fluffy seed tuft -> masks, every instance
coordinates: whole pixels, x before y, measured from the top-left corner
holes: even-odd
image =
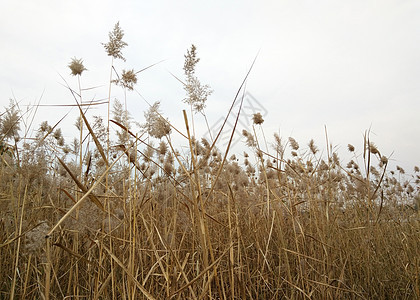
[[[71,71],[71,75],[75,76],[80,75],[84,72],[82,71],[88,70],[84,67],[83,62],[83,60],[81,59],[72,58],[72,59],[69,65],[67,66],[69,67]]]

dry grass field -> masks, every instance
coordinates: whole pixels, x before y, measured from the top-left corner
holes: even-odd
[[[366,133],[362,150],[347,145],[353,160],[345,163],[331,145],[322,152],[312,140],[302,147],[294,138],[282,138],[275,134],[271,143],[255,134],[262,131],[264,119],[256,112],[252,133],[244,130],[242,139],[247,143],[247,153],[229,153],[229,146],[219,149],[216,136],[211,140],[195,139],[194,123],[203,120],[206,99],[211,93],[210,87],[201,84],[194,74],[198,60],[194,46],[185,55],[184,84],[191,113],[183,111],[185,127],[176,129],[159,112],[159,102],[149,106],[141,131],[134,131],[124,104],[108,99],[109,114],[107,118],[85,116],[90,106],[80,105],[80,118],[75,122],[81,135],[68,145],[59,127],[43,122],[32,139],[19,137],[22,113],[14,102],[1,114],[0,149],[0,299],[420,299],[420,267],[419,168],[415,167],[411,176],[400,167],[391,171],[388,161]],[[117,24],[104,47],[111,59],[122,59],[123,33]],[[116,84],[126,91],[132,90],[137,81],[136,72],[132,70],[110,78],[110,88]],[[82,60],[73,59],[68,67],[79,80],[85,68]],[[175,135],[184,139],[187,150],[176,150],[171,137]],[[80,91],[69,88],[78,104],[85,103]],[[114,136],[109,133],[108,127],[118,131]],[[242,101],[239,92],[236,101]]]

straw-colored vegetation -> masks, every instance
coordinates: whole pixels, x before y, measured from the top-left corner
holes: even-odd
[[[73,58],[69,66],[79,84],[78,89],[69,89],[81,111],[76,125],[81,134],[70,143],[66,143],[58,124],[53,125],[43,122],[32,139],[23,134],[29,125],[15,100],[1,113],[0,142],[0,299],[416,299],[420,298],[420,275],[419,170],[416,166],[411,177],[403,169],[389,170],[388,160],[371,141],[367,131],[362,149],[347,148],[353,156],[351,163],[343,162],[330,145],[322,152],[312,139],[304,148],[293,138],[283,139],[276,135],[271,143],[263,136],[263,117],[257,112],[253,118],[253,129],[242,132],[248,153],[229,153],[229,146],[218,147],[218,136],[212,136],[212,140],[196,140],[194,122],[206,122],[205,103],[212,90],[194,75],[198,60],[194,45],[185,54],[184,79],[176,78],[184,85],[189,113],[184,112],[185,127],[176,129],[159,111],[159,102],[149,106],[138,131],[123,102],[108,98],[108,119],[86,116],[92,104],[82,98],[81,76],[86,69],[81,59]],[[138,72],[130,70],[117,73],[113,64],[115,59],[123,59],[124,34],[117,23],[104,47],[111,60],[110,96],[116,84],[126,94],[136,86]],[[181,137],[189,150],[178,151],[172,142],[174,136]],[[241,89],[234,101],[241,101]]]

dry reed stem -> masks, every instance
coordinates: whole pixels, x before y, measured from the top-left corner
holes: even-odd
[[[107,157],[104,152],[103,148],[90,125],[87,119],[80,106],[79,107],[80,115],[81,115],[92,137],[99,152],[107,167],[109,166],[109,162]]]
[[[18,241],[16,250],[15,255],[15,264],[14,273],[12,281],[12,285],[11,289],[10,298],[11,300],[14,299],[15,288],[18,269],[18,264],[20,256],[20,252],[21,240],[20,238],[16,241]],[[27,188],[27,186],[25,186],[24,198],[23,199],[20,215],[19,227],[18,236],[22,236],[22,230],[25,204],[26,204]]]
[[[230,245],[220,256],[220,257],[216,259],[213,263],[203,270],[192,280],[187,284],[182,287],[170,295],[170,298],[184,290],[202,277],[207,274],[208,271],[216,266],[221,260],[229,251],[229,249],[234,245]]]
[[[181,275],[183,277],[187,285],[188,284],[190,283],[187,276],[184,271],[185,265],[187,261],[188,257],[188,254],[186,257],[183,265],[182,266],[178,258],[171,247],[165,243],[157,227],[154,225],[155,230],[158,235],[159,239],[164,247],[169,250],[174,259],[176,263],[178,268],[180,269],[180,273],[176,281],[178,281]],[[193,298],[194,299],[198,299],[190,284],[189,289]],[[161,258],[163,259],[163,255]]]
[[[207,225],[203,215],[205,210],[204,207],[201,190],[201,185],[200,181],[199,172],[197,168],[196,161],[195,152],[193,147],[189,129],[188,121],[186,112],[187,111],[183,110],[183,114],[189,143],[192,165],[194,175],[194,179],[190,177],[191,192],[191,196],[194,200],[195,221],[198,222],[199,226],[197,224],[197,227],[199,234],[201,246],[202,257],[204,261],[204,269],[208,269],[207,268],[209,264],[208,260],[209,250],[211,251],[211,242],[207,234]],[[197,195],[196,193],[195,188],[197,188]]]
[[[88,191],[86,191],[82,198],[75,204],[72,207],[56,224],[52,229],[48,232],[47,237],[51,236],[51,235],[61,224],[65,220],[83,203],[85,199],[87,199],[92,192],[101,181],[107,175],[111,169],[118,161],[124,154],[123,152],[122,154],[115,159],[115,160],[104,172],[96,181]]]
[[[104,245],[102,243],[102,246],[113,260],[117,263],[129,278],[134,282],[137,287],[147,298],[148,299],[153,300],[155,299],[137,280],[129,271],[119,259]],[[98,241],[94,241],[97,243],[97,244],[99,248],[99,243]]]
[[[71,177],[76,184],[82,191],[82,192],[86,194],[88,190],[77,178],[71,171],[65,163],[58,157],[56,157],[60,163],[65,169]],[[94,203],[103,211],[105,211],[103,206],[102,204],[96,196],[91,192],[89,195],[89,197],[93,203]],[[70,199],[74,200],[71,196]],[[67,191],[66,194],[68,194]]]

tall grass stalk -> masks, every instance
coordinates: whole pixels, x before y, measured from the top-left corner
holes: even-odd
[[[327,150],[318,149],[313,140],[303,147],[291,136],[286,143],[275,133],[272,148],[263,130],[261,114],[255,113],[252,133],[244,132],[249,154],[230,153],[241,111],[247,74],[231,104],[221,130],[213,135],[210,143],[189,126],[198,121],[183,110],[184,126],[177,128],[159,112],[159,103],[152,104],[145,114],[145,123],[136,130],[127,116],[129,92],[136,80],[134,71],[123,71],[121,77],[115,68],[113,59],[122,58],[123,35],[117,23],[105,48],[111,59],[111,68],[107,120],[91,119],[89,107],[100,103],[87,103],[79,74],[84,70],[81,60],[74,59],[72,73],[78,76],[78,89],[74,90],[67,85],[79,110],[79,133],[73,148],[65,142],[59,126],[66,115],[51,127],[46,120],[32,136],[19,137],[19,126],[23,114],[13,102],[0,119],[0,299],[11,299],[354,299],[418,299],[420,274],[419,167],[410,175],[400,167],[393,169],[366,131],[360,151],[349,144],[351,162],[344,162],[325,131]],[[110,112],[112,83],[123,86],[124,101],[112,118]],[[237,100],[240,104],[227,146],[220,150],[220,139]],[[186,104],[202,113],[209,128],[202,100]],[[179,136],[185,151],[179,151],[175,141]],[[190,83],[198,81],[186,67]],[[114,141],[110,129],[116,129],[118,141]]]

